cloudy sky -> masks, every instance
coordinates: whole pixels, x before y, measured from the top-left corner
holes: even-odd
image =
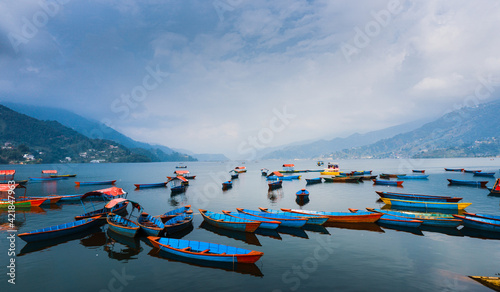
[[[65,108],[84,116],[101,121],[137,140],[188,149],[198,153],[224,153],[235,158],[250,147],[273,146],[299,141],[375,130],[423,118],[437,117],[456,108],[497,97],[496,86],[500,86],[500,1],[303,1],[217,0],[213,1],[113,0],[73,1],[67,0],[23,1],[0,1],[0,100],[11,100],[24,103]]]

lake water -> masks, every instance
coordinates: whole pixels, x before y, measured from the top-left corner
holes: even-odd
[[[187,162],[188,170],[196,176],[185,193],[171,196],[169,188],[134,190],[133,183],[151,183],[165,181],[173,172],[177,163],[50,165],[29,165],[3,166],[2,169],[17,169],[16,180],[26,179],[31,176],[40,176],[41,169],[58,169],[60,173],[76,173],[78,177],[49,183],[27,183],[27,194],[35,196],[53,194],[76,194],[107,187],[103,186],[75,187],[74,181],[118,179],[116,186],[127,190],[129,199],[139,202],[149,214],[157,215],[183,205],[191,204],[195,214],[193,228],[176,237],[223,244],[265,252],[264,256],[254,265],[208,267],[201,264],[177,259],[156,251],[142,238],[134,240],[121,237],[107,231],[106,225],[87,234],[54,242],[50,245],[30,247],[18,237],[16,241],[16,285],[7,284],[8,247],[7,214],[4,210],[0,218],[2,229],[0,239],[1,291],[25,291],[36,290],[67,291],[343,291],[490,291],[466,277],[468,275],[493,276],[500,272],[500,235],[483,234],[469,230],[394,230],[373,224],[282,230],[278,233],[264,232],[253,234],[231,232],[202,224],[203,220],[197,209],[202,208],[217,212],[239,208],[255,209],[259,207],[278,208],[300,208],[296,201],[295,193],[306,186],[305,178],[317,177],[320,173],[304,173],[299,181],[283,181],[283,189],[269,193],[267,183],[259,169],[282,170],[281,163],[295,163],[297,169],[320,169],[314,160],[294,161],[262,161],[239,164],[235,162],[215,163]],[[445,172],[443,167],[455,167],[499,171],[500,159],[430,159],[426,160],[350,160],[338,161],[342,170],[373,170],[373,174],[388,173],[410,173],[412,169],[425,169],[429,180],[406,180],[403,188],[375,186],[370,182],[355,184],[324,183],[308,186],[310,200],[302,209],[346,212],[348,208],[382,207],[375,190],[455,196],[463,197],[463,202],[473,203],[466,211],[500,215],[499,197],[488,196],[488,190],[471,187],[448,186],[446,178],[473,179],[472,174]],[[30,212],[17,211],[16,223],[19,233],[71,221],[74,216],[85,212],[81,204],[65,204]],[[249,171],[235,180],[232,189],[222,192],[221,182],[230,179],[228,171],[238,165],[245,165]],[[492,186],[495,179],[481,178],[492,181],[487,185]]]

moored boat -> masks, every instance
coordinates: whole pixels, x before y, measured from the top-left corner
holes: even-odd
[[[320,177],[316,178],[304,179],[306,180],[306,184],[313,184],[322,183],[322,178]]]
[[[247,172],[247,170],[245,166],[238,166],[233,169],[238,173],[243,173]]]
[[[264,168],[262,168],[261,171],[261,175],[263,176],[267,176],[269,171],[268,169]]]
[[[420,212],[395,211],[370,208],[366,208],[368,211],[373,212],[385,214],[393,216],[401,217],[409,219],[419,220],[422,221],[422,225],[426,225],[433,226],[454,228],[460,225],[462,221],[453,217],[451,214],[422,213]]]
[[[447,179],[448,180],[450,185],[461,185],[472,186],[477,187],[486,188],[488,181],[481,181],[465,180]]]
[[[396,226],[408,227],[413,228],[417,228],[424,222],[420,220],[410,219],[402,217],[395,216],[383,214],[379,219],[377,222],[378,223]]]
[[[495,176],[495,172],[474,172],[474,176],[483,177],[493,177]]]
[[[479,217],[474,217],[458,215],[453,215],[453,216],[462,220],[465,227],[483,230],[493,232],[500,232],[500,220],[496,220],[483,218]]]
[[[385,198],[380,198],[385,204],[398,207],[403,207],[416,208],[425,210],[429,209],[458,210],[462,210],[471,205],[472,203],[445,202],[420,201],[404,200]]]
[[[172,177],[168,177],[168,179],[167,183],[170,183],[170,189],[172,194],[181,193],[185,192],[187,187],[188,181],[185,177],[178,175],[180,176]]]
[[[232,188],[232,181],[227,181],[222,183],[222,189],[224,190],[228,190],[226,189]]]
[[[358,183],[361,181],[361,177],[340,176],[334,176],[332,177],[323,177],[325,183],[333,182],[334,183]]]
[[[280,221],[258,217],[242,213],[222,210],[222,212],[226,215],[242,219],[260,222],[259,228],[268,229],[274,229],[278,228],[281,223]]]
[[[385,178],[383,179],[392,178],[398,178],[400,176],[406,176],[406,174],[399,174],[387,173],[383,173],[378,176],[381,178]]]
[[[445,168],[444,167],[445,171],[456,172],[462,172],[465,170],[462,168]]]
[[[106,185],[110,184],[113,185],[115,184],[117,180],[107,180],[103,181],[83,181],[75,182],[76,186],[85,185]]]
[[[309,197],[309,193],[306,189],[302,189],[300,190],[296,193],[296,197],[299,199],[308,199]]]
[[[299,228],[303,226],[307,223],[307,219],[294,217],[290,216],[281,215],[268,213],[260,211],[257,211],[240,208],[236,208],[238,212],[258,217],[263,218],[279,221],[281,222],[280,226],[287,227],[294,227]]]
[[[49,175],[49,177],[54,178],[63,178],[76,177],[76,174],[51,174],[53,175]]]
[[[280,180],[277,180],[279,181],[273,181],[268,183],[268,186],[269,190],[273,190],[275,189],[282,188],[282,182],[284,181]]]
[[[134,185],[137,189],[144,188],[150,188],[165,187],[167,183],[168,182],[162,182],[160,183],[156,183],[138,184],[134,184]]]
[[[192,226],[193,216],[192,214],[183,213],[183,214],[174,217],[170,219],[164,223],[164,233],[167,235],[173,234],[188,228],[190,226]]]
[[[464,169],[463,172],[467,173],[471,173],[482,172],[482,170],[472,170]]]
[[[399,179],[428,179],[429,175],[401,175],[396,177]]]
[[[377,221],[383,215],[370,212],[359,211],[355,213],[345,212],[334,212],[316,211],[293,209],[288,209],[282,208],[281,210],[283,211],[300,214],[324,216],[329,217],[327,222],[332,223],[336,222],[345,223],[372,223]]]
[[[112,213],[110,213],[107,217],[106,219],[110,230],[111,230],[121,235],[129,237],[135,237],[140,229],[141,227],[136,223],[128,219],[116,214]]]
[[[374,179],[372,180],[375,183],[373,184],[380,185],[399,186],[402,186],[403,182],[403,181],[390,180]]]
[[[259,226],[260,222],[253,221],[234,217],[201,209],[199,210],[205,221],[211,225],[221,228],[238,231],[250,232],[254,232]]]
[[[499,220],[500,222],[500,216],[496,215],[482,214],[478,213],[474,213],[464,212],[463,214],[470,217],[476,217],[486,219],[495,220]]]
[[[328,217],[319,215],[307,214],[299,214],[280,210],[276,210],[265,208],[260,207],[259,209],[264,212],[277,215],[290,216],[288,217],[302,218],[307,219],[307,220],[306,224],[315,225],[322,225],[328,221]]]
[[[93,227],[99,225],[98,217],[94,217],[81,220],[71,222],[48,227],[39,229],[25,233],[17,234],[20,238],[27,242],[31,242],[38,241],[47,240],[69,235],[74,234],[85,231],[85,230]]]
[[[494,277],[476,276],[468,276],[472,279],[482,284],[483,285],[496,291],[500,291],[500,277]]]
[[[497,179],[494,184],[492,188],[488,190],[490,191],[490,195],[499,196],[500,194],[500,179]]]
[[[191,205],[187,205],[182,207],[181,207],[167,212],[159,216],[158,216],[163,223],[173,218],[174,217],[184,214],[192,214]]]
[[[39,181],[43,182],[48,181],[55,181],[64,179],[64,177],[29,177],[28,179],[32,181]]]
[[[336,176],[340,174],[340,172],[339,165],[336,163],[328,163],[327,168],[326,168],[319,174],[324,175]]]
[[[122,198],[118,198],[110,201],[106,204],[103,208],[99,209],[79,215],[75,216],[75,220],[79,220],[92,217],[99,216],[99,219],[106,219],[106,218],[110,213],[119,214],[127,213],[126,208],[127,207],[129,202],[126,199]],[[82,199],[83,200],[85,196],[83,196]]]
[[[256,251],[243,249],[226,245],[203,242],[169,238],[149,237],[148,238],[154,247],[166,252],[182,257],[207,261],[240,263],[254,263],[262,257],[264,253]]]
[[[419,170],[415,169],[411,171],[414,173],[425,173],[425,170]]]
[[[388,198],[406,200],[423,201],[446,202],[457,202],[463,199],[459,197],[439,196],[428,195],[416,194],[408,194],[402,193],[386,192],[376,191],[376,192],[380,197],[384,198]]]
[[[148,213],[142,212],[137,219],[138,224],[145,233],[149,236],[156,236],[163,235],[163,233],[165,226],[161,220],[150,215]]]

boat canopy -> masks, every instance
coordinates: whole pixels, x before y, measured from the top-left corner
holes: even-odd
[[[238,166],[234,168],[237,170],[240,169],[242,170],[247,168],[244,166]]]
[[[309,193],[306,189],[302,189],[295,194],[297,195],[309,195]]]
[[[492,190],[496,191],[500,191],[500,179],[497,179],[492,189]]]
[[[175,173],[173,174],[179,175],[187,174],[191,173],[187,170],[177,170],[173,172]]]
[[[4,176],[9,175],[14,175],[16,172],[16,170],[0,170],[0,175]]]
[[[42,174],[56,174],[59,172],[56,170],[42,170]]]
[[[21,185],[17,184],[0,184],[0,192],[8,192],[8,191],[16,188]],[[15,187],[12,187],[13,186]]]
[[[177,176],[175,177],[168,177],[168,179],[167,183],[171,181],[178,180],[180,180],[184,182],[188,182],[188,180],[182,176]]]
[[[294,164],[283,164],[283,167],[294,167]]]
[[[113,187],[105,189],[97,190],[85,193],[81,198],[81,200],[82,200],[87,197],[92,196],[101,196],[116,197],[120,196],[126,193],[127,192],[124,192],[122,188],[114,187]]]
[[[274,176],[283,177],[283,174],[278,171],[276,171],[272,172],[272,173],[268,175],[268,177],[270,176]]]
[[[105,208],[106,208],[110,209],[123,202],[129,201],[127,199],[123,198],[117,198],[115,199],[114,199],[108,202],[105,206]]]

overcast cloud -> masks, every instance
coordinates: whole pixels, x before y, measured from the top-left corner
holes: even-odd
[[[76,1],[0,1],[0,100],[12,100],[24,103],[65,108],[84,116],[107,122],[112,127],[137,140],[188,149],[198,153],[224,153],[232,157],[240,156],[242,143],[263,133],[263,129],[271,129],[261,145],[274,146],[297,141],[375,130],[423,118],[437,117],[460,106],[478,101],[483,102],[500,95],[495,92],[471,100],[478,86],[485,80],[493,87],[500,84],[500,1],[260,1],[226,0],[204,1],[160,1],[110,0]],[[276,125],[276,111],[295,117]]]

